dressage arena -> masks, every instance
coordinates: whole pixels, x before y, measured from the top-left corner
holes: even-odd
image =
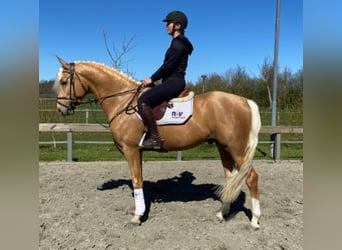
[[[144,189],[148,216],[141,226],[133,227],[127,226],[134,208],[129,170],[127,162],[120,161],[106,162],[40,162],[39,167],[39,226],[39,249],[185,249],[303,249],[303,161],[283,161],[277,162],[256,160],[253,164],[259,176],[260,205],[261,209],[260,228],[257,232],[250,229],[251,202],[247,186],[245,184],[233,208],[233,212],[226,221],[220,222],[215,215],[221,204],[215,194],[216,186],[224,182],[223,171],[220,161],[181,161],[143,162]]]

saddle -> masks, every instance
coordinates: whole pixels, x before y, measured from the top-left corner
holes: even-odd
[[[153,109],[153,113],[155,120],[159,120],[163,117],[165,113],[167,108],[172,108],[173,106],[173,101],[177,101],[177,99],[186,97],[189,95],[190,89],[187,87],[184,88],[184,89],[179,96],[179,97],[173,99],[167,102],[168,101],[163,102],[155,107]]]

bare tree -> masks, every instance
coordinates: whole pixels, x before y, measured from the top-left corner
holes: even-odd
[[[123,59],[131,50],[135,48],[135,45],[133,45],[133,42],[136,37],[136,35],[132,35],[127,41],[125,36],[123,40],[120,49],[117,48],[113,42],[113,46],[112,50],[109,48],[107,40],[107,36],[106,32],[103,28],[102,31],[104,39],[106,49],[111,60],[112,64],[113,67],[123,71],[129,75],[133,76],[133,72],[128,69],[128,62],[132,60],[132,59],[123,60]],[[126,66],[126,70],[122,68]]]
[[[271,107],[272,104],[271,87],[270,87],[272,83],[273,75],[273,66],[269,60],[270,59],[265,58],[261,69],[261,74],[264,81],[265,82],[268,94],[270,107]]]

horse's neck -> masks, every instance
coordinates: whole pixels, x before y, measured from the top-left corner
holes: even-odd
[[[137,87],[137,84],[127,76],[120,72],[107,66],[95,64],[94,66],[86,65],[85,77],[89,80],[89,86],[90,90],[96,97],[100,98],[111,94],[120,92],[132,88]]]
[[[109,117],[119,109],[120,109],[123,104],[127,102],[127,99],[132,95],[121,95],[119,94],[128,90],[138,88],[138,83],[132,79],[120,72],[107,66],[96,64],[93,65],[85,64],[85,74],[89,85],[89,89],[95,96],[100,102],[105,112]]]

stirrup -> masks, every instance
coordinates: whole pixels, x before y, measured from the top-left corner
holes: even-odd
[[[139,147],[143,149],[147,149],[160,150],[162,149],[162,145],[164,141],[164,140],[159,139],[147,138],[145,140],[146,134],[147,133],[144,133],[139,143]],[[146,145],[146,140],[149,143],[151,143],[151,145]]]
[[[147,138],[142,144],[143,148],[150,149],[154,149],[158,150],[162,148],[162,141],[161,139],[151,138]]]

